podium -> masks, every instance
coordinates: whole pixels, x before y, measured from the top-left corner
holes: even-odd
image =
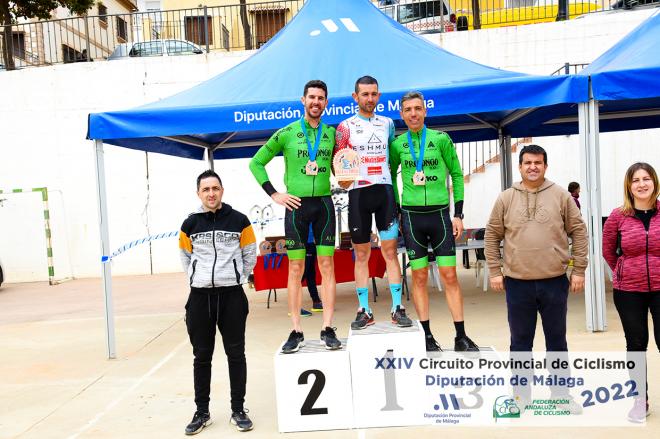
[[[350,330],[348,339],[342,339],[342,349],[330,352],[316,339],[306,340],[306,345],[294,354],[281,354],[281,348],[274,354],[279,432],[285,432],[371,427],[417,425],[429,422],[423,420],[423,406],[426,402],[424,385],[411,371],[413,364],[426,357],[424,333],[419,322],[415,321],[411,328],[399,328],[389,322],[380,322],[359,331]]]
[[[306,345],[294,354],[281,354],[281,346],[275,354],[275,381],[279,431],[286,432],[343,429],[350,429],[353,424],[353,414],[351,382],[351,373],[347,339],[340,339],[343,347],[339,350],[330,351],[316,338],[305,340]]]
[[[299,352],[287,355],[275,353],[275,367],[279,432],[418,425],[471,426],[487,427],[608,426],[630,426],[626,415],[645,385],[645,355],[632,360],[629,352],[596,352],[526,353],[499,353],[491,348],[481,347],[479,352],[426,352],[423,333],[418,322],[409,328],[398,328],[384,321],[359,331],[351,331],[343,349],[329,352],[315,339]]]
[[[358,428],[371,427],[420,425],[419,416],[423,411],[424,398],[420,398],[423,391],[417,376],[411,372],[415,363],[426,356],[424,333],[419,322],[415,321],[412,327],[400,328],[388,322],[380,322],[361,330],[355,331],[351,330],[349,334],[349,347],[353,395],[354,427]]]

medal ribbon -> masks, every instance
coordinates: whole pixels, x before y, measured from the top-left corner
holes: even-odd
[[[317,130],[317,134],[314,147],[313,149],[307,134],[304,117],[300,121],[302,133],[304,134],[305,139],[307,143],[307,148],[310,161],[315,161],[316,157],[320,144],[322,132],[322,124],[319,119],[319,125]]]
[[[407,135],[410,152],[412,158],[416,165],[416,169],[418,172],[422,171],[426,137],[426,127],[424,124],[423,128],[420,146],[420,154],[418,159],[414,150],[414,146],[412,138],[411,132],[412,131],[408,130]]]

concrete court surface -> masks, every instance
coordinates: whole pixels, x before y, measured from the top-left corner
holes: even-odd
[[[192,355],[183,320],[183,309],[187,294],[187,278],[182,274],[122,277],[114,278],[117,350],[117,360],[106,360],[101,281],[97,279],[81,279],[50,286],[46,283],[5,284],[0,291],[0,438],[180,438],[194,411],[192,376]],[[397,438],[415,435],[421,438],[442,436],[464,438],[559,438],[577,436],[581,438],[660,438],[660,385],[656,378],[660,369],[660,356],[652,341],[648,353],[652,414],[645,427],[615,428],[479,428],[457,427],[405,427],[278,434],[272,366],[274,352],[290,331],[286,308],[286,290],[279,290],[279,301],[266,310],[266,294],[247,289],[250,305],[247,334],[248,379],[246,403],[256,427],[251,433],[241,433],[228,423],[229,411],[228,378],[222,344],[217,344],[211,398],[211,414],[215,422],[196,437],[297,438]],[[508,350],[508,333],[504,296],[490,291],[485,293],[474,287],[474,271],[460,268],[459,275],[465,297],[466,330],[478,344]],[[608,295],[608,332],[590,334],[585,330],[583,295],[571,295],[569,306],[569,349],[590,351],[626,349],[619,320],[611,300],[611,291]],[[434,333],[441,344],[449,346],[453,341],[453,327],[442,293],[431,289],[431,322]],[[346,337],[357,306],[352,283],[339,284],[336,319],[339,336]],[[374,307],[377,320],[387,318],[390,300],[385,280],[379,280],[380,296]],[[316,314],[303,320],[306,338],[317,338],[322,318]],[[535,348],[544,349],[539,322]],[[412,302],[406,303],[411,315],[415,317]],[[305,304],[310,305],[305,289]]]

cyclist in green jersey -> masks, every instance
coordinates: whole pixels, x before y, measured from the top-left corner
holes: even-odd
[[[305,343],[300,321],[300,311],[302,304],[302,290],[301,279],[303,275],[306,252],[305,246],[311,225],[317,247],[318,264],[322,277],[323,324],[321,332],[321,343],[331,350],[342,348],[332,325],[336,292],[333,255],[335,242],[335,227],[334,208],[330,194],[330,179],[332,155],[335,143],[335,129],[321,122],[321,116],[327,104],[327,86],[323,81],[313,80],[305,85],[302,100],[305,112],[304,117],[279,130],[260,148],[251,161],[249,166],[252,173],[264,190],[276,203],[286,207],[285,218],[285,234],[289,264],[288,279],[288,306],[293,328],[282,348],[282,353],[294,353]],[[284,156],[285,170],[284,178],[286,192],[282,193],[275,190],[264,167],[280,152]]]
[[[463,317],[463,299],[456,273],[455,238],[463,232],[463,175],[453,142],[446,133],[428,129],[424,124],[426,113],[423,95],[418,92],[408,92],[401,98],[400,113],[408,128],[407,132],[397,137],[390,145],[390,165],[397,204],[399,200],[396,175],[400,166],[403,186],[401,206],[401,219],[404,237],[412,271],[414,304],[425,333],[427,351],[442,350],[430,331],[429,314],[429,301],[427,287],[429,250],[434,254],[446,293],[447,302],[456,328],[454,344],[455,351],[478,351],[478,347],[465,333]],[[445,182],[448,172],[451,177],[453,186],[454,216],[450,221],[449,212],[449,194]]]

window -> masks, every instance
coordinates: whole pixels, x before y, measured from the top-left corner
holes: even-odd
[[[205,18],[208,28],[208,41],[209,45],[213,45],[213,17],[209,16],[187,16],[185,19],[185,39],[199,45],[206,46],[205,29]]]
[[[147,42],[137,43],[133,45],[133,47],[129,53],[129,56],[134,57],[139,57],[160,56],[163,54],[162,43],[159,41],[153,41],[151,42]]]
[[[127,41],[128,29],[127,23],[124,19],[120,17],[116,17],[117,36],[119,40],[123,42]]]
[[[15,57],[25,60],[26,59],[25,40],[25,34],[22,32],[12,32],[12,43],[13,53]]]
[[[82,53],[71,47],[64,44],[62,44],[63,62],[66,63],[72,63],[82,59]]]
[[[387,16],[392,19],[395,19],[394,10],[394,6],[389,6],[381,8],[381,11]]]
[[[98,5],[98,9],[99,21],[107,25],[107,8],[104,4],[99,2]]]
[[[228,30],[224,24],[222,24],[222,30],[221,28],[222,34],[222,38],[223,38],[222,42],[222,46],[225,50],[229,51],[229,41],[230,35]]]
[[[160,9],[160,1],[146,1],[146,8],[147,14],[142,15],[143,21],[146,17],[151,23],[151,39],[161,39],[162,34],[163,22],[163,15]]]
[[[168,40],[165,42],[167,53],[170,55],[186,54],[201,53],[201,50],[188,42],[176,40]]]
[[[279,10],[263,10],[261,11],[255,11],[255,19],[256,29],[255,33],[256,41],[256,47],[259,48],[267,42],[280,30],[285,26],[285,11]]]

